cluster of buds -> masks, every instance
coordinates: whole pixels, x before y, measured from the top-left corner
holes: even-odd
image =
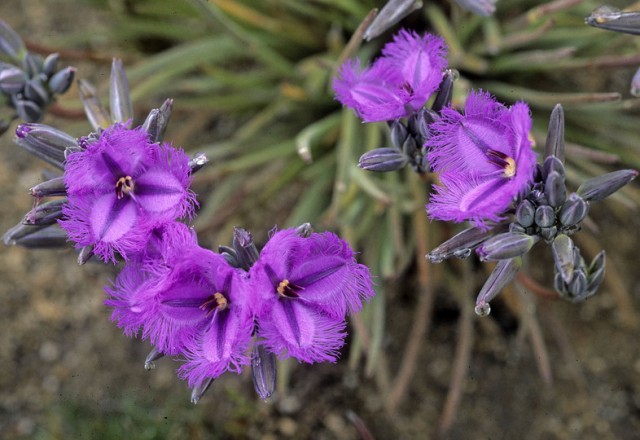
[[[542,165],[537,165],[532,185],[517,201],[511,215],[511,221],[494,226],[491,230],[483,230],[477,227],[469,228],[439,246],[426,256],[433,262],[439,262],[451,257],[466,258],[474,249],[481,260],[499,262],[477,297],[476,312],[485,316],[490,310],[488,303],[515,275],[521,263],[520,259],[540,240],[550,244],[554,261],[555,277],[554,287],[562,297],[573,302],[582,301],[594,295],[604,278],[605,260],[605,251],[598,254],[590,264],[586,264],[577,247],[568,236],[581,229],[581,224],[588,214],[590,203],[601,200],[612,194],[635,178],[639,173],[634,170],[621,170],[587,180],[573,193],[567,195],[565,171],[563,163],[564,155],[564,114],[561,106],[557,105],[552,112],[545,149],[545,158]]]
[[[0,19],[0,94],[5,98],[6,104],[16,112],[7,119],[0,119],[0,134],[7,130],[11,121],[17,117],[27,122],[37,122],[42,118],[45,108],[55,100],[55,95],[65,93],[72,84],[75,74],[75,68],[70,66],[58,70],[59,54],[55,53],[49,55],[45,58],[27,51],[22,40],[16,32]]]

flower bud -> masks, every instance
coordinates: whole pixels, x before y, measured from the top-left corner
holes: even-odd
[[[209,161],[209,160],[205,153],[195,153],[191,158],[188,163],[190,169],[192,174],[198,171],[206,165]]]
[[[579,195],[572,193],[567,201],[563,205],[559,213],[559,218],[560,222],[563,226],[570,227],[577,225],[586,217],[590,205],[582,199]]]
[[[5,237],[5,244],[10,245],[15,245],[30,248],[58,248],[67,246],[68,238],[67,234],[56,224],[47,226],[37,225],[23,225],[23,227],[30,229],[24,233],[14,234],[12,239],[8,240]]]
[[[10,95],[22,91],[26,83],[27,78],[22,70],[12,65],[4,64],[0,73],[0,91],[1,91]]]
[[[24,216],[23,224],[38,225],[48,225],[56,223],[58,219],[62,217],[62,206],[66,203],[66,199],[57,199],[36,206],[28,213]]]
[[[99,131],[108,127],[111,125],[111,120],[107,112],[100,102],[96,95],[96,90],[88,81],[81,79],[78,82],[78,87],[81,100],[82,100],[85,112],[88,119],[95,131]]]
[[[81,248],[78,254],[77,263],[81,266],[85,264],[95,255],[94,250],[94,245],[92,244],[88,245]]]
[[[251,359],[252,374],[254,387],[259,397],[265,401],[270,398],[275,390],[276,380],[276,362],[275,355],[271,352],[267,351],[265,347],[260,343],[256,343],[253,349]]]
[[[571,297],[571,301],[577,302],[586,299],[587,293],[587,278],[583,270],[577,270],[574,274],[572,281],[568,284],[568,292]]]
[[[29,190],[31,195],[38,198],[52,196],[61,196],[67,194],[63,176],[60,176],[36,185]]]
[[[128,80],[121,60],[113,58],[110,80],[110,107],[111,117],[114,122],[125,122],[133,117],[133,110],[130,96]]]
[[[569,283],[572,278],[573,278],[575,266],[574,261],[574,245],[572,240],[565,234],[559,234],[552,243],[552,253],[557,271],[561,276],[564,283]]]
[[[555,220],[555,214],[554,209],[550,206],[547,205],[537,206],[535,213],[534,220],[536,225],[542,228],[546,228],[550,227],[554,224]]]
[[[35,103],[31,101],[27,100],[19,99],[15,99],[14,104],[15,108],[18,115],[22,120],[29,122],[36,122],[42,118],[42,109]]]
[[[45,59],[43,63],[43,72],[47,78],[51,77],[57,69],[57,67],[60,57],[59,53],[53,53],[48,55]]]
[[[70,66],[59,71],[53,75],[50,79],[48,83],[48,87],[52,94],[61,94],[67,91],[72,84],[75,76],[76,69]]]
[[[462,231],[440,245],[426,255],[427,259],[429,259],[431,263],[439,263],[446,259],[457,255],[461,255],[467,251],[475,248],[485,240],[492,235],[492,231],[484,231],[476,227],[472,227]]]
[[[399,120],[395,120],[389,123],[390,131],[391,142],[397,149],[401,149],[408,135],[408,131],[406,126]]]
[[[564,152],[565,148],[564,135],[564,113],[561,105],[557,104],[554,108],[551,114],[548,128],[548,132],[545,144],[545,148],[544,157],[554,156],[562,162],[565,156]]]
[[[545,194],[549,203],[550,207],[558,207],[562,206],[566,199],[566,191],[565,178],[559,173],[555,171],[551,171],[548,175],[545,182]]]
[[[248,271],[259,258],[259,253],[254,243],[250,232],[241,228],[234,228],[233,237],[233,245],[240,267],[247,271]]]
[[[44,87],[40,79],[36,78],[26,82],[24,90],[24,96],[30,100],[36,103],[40,106],[45,106],[49,104],[50,100],[49,94]]]
[[[491,274],[483,286],[476,300],[475,312],[480,316],[487,316],[490,312],[490,308],[489,303],[508,283],[512,281],[520,267],[521,263],[521,258],[514,258],[499,261]]]
[[[49,163],[62,169],[62,165],[65,159],[65,150],[70,149],[77,149],[78,145],[77,140],[65,133],[47,125],[31,123],[29,124],[20,124],[16,130],[16,137],[14,141],[17,145]]]
[[[21,38],[8,24],[1,20],[0,21],[0,54],[5,54],[14,59],[18,59],[26,50]]]
[[[23,60],[23,66],[26,73],[28,77],[32,78],[36,76],[42,72],[44,60],[43,60],[42,56],[33,53],[27,52]]]
[[[149,371],[155,369],[155,361],[165,356],[164,353],[160,352],[156,347],[153,347],[152,349],[146,357],[145,359],[144,366],[145,370]]]
[[[540,228],[539,234],[540,234],[545,241],[545,242],[549,243],[556,237],[557,233],[557,227],[555,226],[552,226],[548,227],[544,227]]]
[[[525,199],[520,202],[517,207],[515,212],[517,222],[522,226],[526,228],[532,226],[534,222],[535,209],[533,205],[530,201]]]
[[[530,250],[539,238],[536,236],[532,236],[525,234],[513,232],[505,232],[494,236],[486,240],[476,251],[482,261],[495,261],[509,259],[521,256]]]
[[[600,6],[591,13],[585,20],[588,25],[599,28],[612,31],[637,35],[640,34],[640,12],[623,12],[618,9],[607,6]]]
[[[161,142],[164,136],[165,131],[168,124],[172,109],[173,103],[173,99],[167,99],[159,109],[154,109],[150,112],[142,126],[143,128],[149,135],[151,142]]]
[[[202,397],[210,387],[214,380],[213,378],[207,378],[202,382],[198,384],[192,389],[191,400],[191,404],[197,404]]]
[[[599,201],[609,196],[634,179],[638,175],[638,171],[626,169],[628,170],[621,170],[609,173],[587,180],[578,188],[577,193],[579,195],[586,201]]]
[[[487,17],[491,15],[495,12],[495,4],[497,0],[455,0],[458,5],[464,9],[484,17]]]
[[[363,37],[366,41],[370,41],[374,38],[382,34],[412,12],[422,7],[422,1],[418,0],[389,0],[380,11],[364,33]]]
[[[431,108],[435,112],[439,112],[445,107],[449,106],[451,103],[453,92],[453,84],[459,77],[458,71],[451,69],[447,69],[444,73],[442,81],[437,92]]]
[[[367,152],[360,157],[358,167],[369,171],[386,172],[399,170],[405,167],[408,161],[407,156],[400,150],[393,148],[379,148]],[[408,136],[407,140],[412,140],[412,138]]]

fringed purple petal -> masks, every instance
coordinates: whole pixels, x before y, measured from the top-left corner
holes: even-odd
[[[120,253],[126,260],[134,255],[140,253],[145,246],[149,236],[150,229],[134,227],[137,211],[134,203],[127,203],[114,207],[116,200],[115,196],[106,195],[94,200],[83,196],[69,197],[69,202],[62,206],[63,219],[58,221],[60,225],[67,233],[70,240],[74,242],[77,249],[85,246],[94,245],[94,253],[106,262],[116,262],[115,256]]]
[[[314,233],[307,239],[309,247],[306,259],[298,265],[292,268],[290,279],[293,283],[303,288],[301,296],[305,301],[321,307],[324,312],[337,319],[342,319],[347,312],[352,313],[360,311],[363,305],[363,300],[368,300],[375,295],[372,285],[369,269],[364,265],[357,263],[353,252],[348,244],[333,233],[325,232],[320,234]]]
[[[125,124],[115,124],[102,132],[98,140],[90,144],[85,151],[72,153],[65,162],[65,182],[69,194],[87,194],[108,187],[115,191],[115,183],[119,177],[129,176],[137,177],[151,159],[148,148],[150,144],[147,133],[141,128],[133,129],[128,129]],[[120,170],[124,175],[114,176],[113,170]]]
[[[228,370],[239,374],[244,366],[250,364],[250,358],[246,353],[252,337],[253,327],[253,317],[247,310],[231,305],[230,309],[216,313],[207,326],[205,330],[198,334],[197,338],[190,341],[185,348],[185,354],[187,361],[179,370],[180,377],[187,380],[190,387],[195,387],[210,378],[216,378]]]
[[[270,314],[262,318],[259,322],[259,336],[264,337],[264,345],[281,359],[290,356],[300,361],[310,363],[330,361],[335,362],[339,355],[339,350],[344,344],[346,324],[344,320],[338,320],[327,316],[300,301],[285,298],[273,304]]]
[[[528,136],[531,128],[531,119],[528,106],[522,102],[508,108],[499,103],[487,92],[471,92],[468,98],[463,116],[451,108],[443,109],[441,119],[430,126],[431,136],[426,145],[429,151],[428,158],[435,172],[441,173],[442,186],[435,186],[436,192],[426,210],[432,219],[461,222],[467,220],[473,221],[479,228],[489,228],[487,223],[501,220],[515,198],[524,192],[533,178],[536,159]]]
[[[403,90],[406,94],[405,101],[416,110],[420,109],[426,102],[433,92],[437,90],[442,79],[442,74],[447,64],[446,57],[446,44],[442,38],[429,34],[421,36],[412,31],[408,31],[403,29],[395,36],[393,41],[385,46],[382,51],[383,56],[380,60],[387,62],[400,71],[402,77],[398,94],[402,95]]]
[[[372,122],[396,119],[406,116],[405,102],[397,94],[398,71],[388,65],[377,63],[372,66],[362,69],[358,60],[349,60],[341,67],[333,84],[337,99],[344,105],[355,110],[356,114],[366,122]]]

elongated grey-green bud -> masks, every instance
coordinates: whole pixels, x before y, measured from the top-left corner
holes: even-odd
[[[561,105],[557,104],[554,108],[551,114],[549,123],[547,136],[545,144],[544,157],[555,156],[562,162],[564,161],[565,157],[564,123],[564,112]]]
[[[629,169],[624,170],[620,170],[609,173],[593,178],[587,180],[579,187],[576,193],[582,197],[586,201],[598,201],[603,199],[614,193],[634,179],[638,175],[638,171]]]
[[[528,200],[525,199],[520,202],[516,208],[516,214],[515,212],[517,222],[522,226],[526,228],[532,226],[534,222],[535,216],[535,208],[533,204]]]
[[[482,244],[476,251],[479,257],[483,261],[495,261],[509,259],[521,256],[528,252],[539,239],[539,237],[515,232],[505,232],[494,236],[486,240]]]
[[[418,0],[389,0],[382,8],[364,33],[363,37],[366,41],[370,41],[374,38],[382,34],[412,12],[422,7],[422,1]]]
[[[559,213],[559,219],[561,224],[566,227],[571,227],[579,224],[585,218],[588,213],[589,208],[589,204],[582,199],[579,195],[572,193],[567,201],[563,205]]]
[[[595,10],[584,20],[588,25],[602,29],[618,32],[639,35],[640,33],[640,12],[623,12],[616,8],[608,6],[600,6]]]
[[[396,171],[405,167],[408,162],[408,157],[401,151],[395,148],[379,148],[367,152],[360,157],[358,165],[361,168],[369,171],[384,172]],[[411,137],[407,137],[407,141],[413,141]]]
[[[575,268],[574,259],[574,245],[572,240],[565,234],[559,234],[552,243],[552,252],[557,272],[561,275],[562,279],[565,283],[569,283],[573,277]]]
[[[129,86],[125,71],[121,60],[113,58],[110,80],[110,107],[111,117],[114,122],[125,122],[132,118],[133,118],[133,109],[130,96]]]
[[[432,263],[439,263],[448,258],[455,256],[460,256],[467,255],[469,251],[475,248],[492,235],[493,231],[484,231],[475,227],[470,227],[457,234],[434,249],[425,256]]]
[[[521,258],[514,258],[499,261],[491,274],[483,286],[477,297],[476,301],[475,312],[480,316],[487,316],[490,312],[490,308],[489,303],[508,283],[512,281],[521,265]]]

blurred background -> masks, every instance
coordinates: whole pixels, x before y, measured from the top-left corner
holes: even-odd
[[[29,50],[43,55],[59,51],[63,64],[77,66],[77,77],[89,79],[107,104],[111,58],[122,58],[127,71],[138,125],[169,96],[176,101],[165,139],[191,153],[205,152],[212,162],[196,175],[193,187],[202,208],[194,224],[202,246],[229,245],[234,225],[252,230],[257,243],[264,243],[269,229],[311,222],[317,231],[333,230],[349,241],[376,277],[378,295],[360,315],[350,320],[350,337],[338,364],[304,365],[280,362],[277,394],[266,404],[254,393],[250,373],[222,375],[197,405],[189,403],[190,390],[174,376],[178,360],[162,358],[152,372],[142,368],[149,344],[124,337],[110,320],[102,288],[117,273],[115,268],[92,263],[79,268],[73,250],[51,251],[4,247],[0,252],[0,394],[0,438],[182,439],[186,438],[313,439],[513,438],[534,439],[634,438],[640,430],[640,318],[638,186],[635,182],[610,199],[592,206],[586,228],[573,237],[589,261],[603,247],[607,253],[607,278],[596,297],[575,306],[551,296],[553,259],[543,244],[530,255],[519,278],[492,303],[492,315],[481,319],[473,313],[474,298],[491,269],[473,258],[431,265],[423,255],[461,229],[428,221],[424,208],[430,187],[409,171],[378,175],[357,169],[357,158],[365,151],[390,144],[385,124],[364,124],[332,98],[331,76],[347,54],[371,60],[399,26],[359,47],[348,46],[349,40],[369,11],[385,2],[370,0],[74,0],[2,0],[0,16],[23,37]],[[619,168],[640,168],[639,101],[628,93],[632,77],[640,64],[640,38],[587,27],[583,19],[599,5],[591,0],[528,1],[499,0],[494,17],[476,16],[445,0],[426,2],[400,24],[404,27],[441,34],[449,45],[449,65],[461,73],[455,85],[454,105],[460,105],[470,88],[483,88],[507,103],[526,99],[532,108],[537,146],[543,145],[551,108],[560,101],[565,109],[569,188],[574,190],[583,179]],[[42,181],[43,165],[11,142],[15,125],[0,140],[0,227],[3,231],[16,224],[33,205],[27,189]],[[50,108],[43,122],[77,136],[90,132],[75,85]]]

